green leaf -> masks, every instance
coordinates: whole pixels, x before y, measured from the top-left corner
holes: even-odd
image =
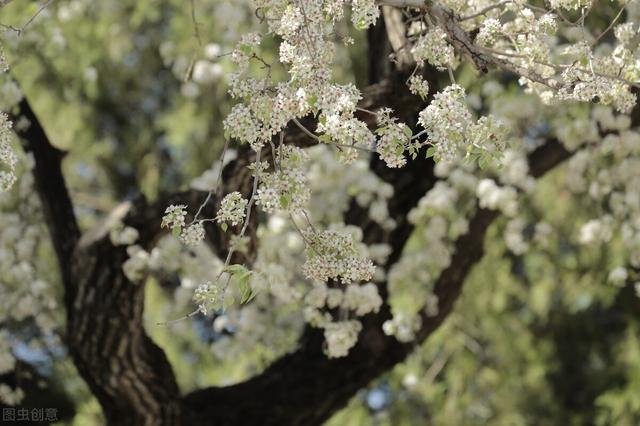
[[[177,226],[173,228],[172,231],[173,236],[178,237],[180,236],[182,229],[180,226]]]
[[[412,131],[408,126],[403,128],[404,134],[410,139],[413,135]]]
[[[250,300],[252,293],[249,283],[250,275],[251,277],[251,272],[247,273],[238,280],[239,289],[241,296],[240,304],[244,304]]]
[[[228,224],[223,222],[220,226],[220,227],[224,233],[225,232],[226,232],[228,228]]]
[[[245,273],[249,271],[247,269],[244,265],[238,264],[233,264],[228,266],[223,270],[228,273],[229,273],[235,277],[236,275],[240,275]]]
[[[321,135],[320,134],[319,139],[320,141],[326,143],[330,143],[331,141],[331,137],[329,135],[325,134]]]
[[[433,147],[429,147],[426,152],[426,158],[429,158],[434,157],[437,152],[437,150],[435,146],[431,146]]]
[[[286,209],[289,207],[291,200],[291,196],[288,194],[282,194],[280,198],[280,204],[282,209]]]

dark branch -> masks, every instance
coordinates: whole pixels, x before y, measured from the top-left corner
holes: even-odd
[[[51,144],[42,125],[33,111],[27,99],[25,98],[19,103],[19,112],[12,118],[16,124],[22,117],[28,121],[27,125],[16,125],[16,133],[23,140],[25,149],[33,155],[35,162],[34,170],[35,186],[41,201],[44,214],[60,266],[65,285],[69,284],[71,256],[80,234],[71,199],[67,190],[61,167],[61,163],[64,153]]]

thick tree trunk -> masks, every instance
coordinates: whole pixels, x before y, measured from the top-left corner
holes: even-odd
[[[146,334],[143,327],[144,286],[132,283],[124,276],[122,265],[128,256],[124,247],[114,247],[106,235],[96,241],[81,239],[73,258],[72,278],[77,285],[77,290],[72,306],[68,309],[67,342],[76,365],[101,404],[108,422],[114,425],[180,425],[182,413],[179,392],[172,369],[164,353]]]

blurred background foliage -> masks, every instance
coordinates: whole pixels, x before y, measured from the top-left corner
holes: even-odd
[[[462,297],[446,323],[404,363],[358,394],[347,407],[328,422],[332,425],[490,424],[495,425],[637,425],[640,421],[640,306],[631,284],[621,287],[607,284],[607,271],[619,262],[623,250],[615,240],[605,249],[579,250],[570,242],[579,221],[591,207],[562,189],[563,170],[558,170],[543,179],[528,210],[532,218],[552,224],[555,231],[545,249],[536,249],[520,257],[510,253],[503,242],[504,220],[493,225],[486,240],[487,255],[468,278]],[[221,122],[234,103],[226,93],[225,75],[233,70],[225,54],[230,51],[241,34],[256,28],[256,19],[248,0],[102,0],[53,1],[21,35],[6,29],[1,36],[12,67],[11,76],[19,83],[56,145],[69,152],[64,169],[83,229],[87,229],[120,202],[142,193],[151,198],[187,187],[193,179],[212,167],[223,146]],[[295,344],[295,332],[281,338],[279,348],[259,344],[230,358],[216,356],[209,344],[222,336],[205,321],[183,321],[172,327],[159,327],[156,322],[176,316],[174,288],[150,280],[147,286],[146,312],[148,333],[167,352],[183,392],[211,384],[222,385],[236,382],[263,370],[275,356]],[[78,375],[63,348],[22,349],[18,333],[13,350],[34,382],[22,382],[26,395],[23,407],[60,407],[61,425],[102,425],[100,407]],[[343,27],[356,39],[355,47],[340,51],[335,78],[345,81],[367,82],[366,34]],[[0,10],[0,23],[19,27],[37,12],[42,3],[14,1]],[[395,309],[413,309],[411,294],[398,291],[393,302]],[[265,56],[275,57],[275,45],[265,45]],[[475,91],[473,77],[460,77]],[[50,250],[41,255],[51,264],[54,256]],[[412,241],[415,250],[421,243],[419,238]],[[28,336],[28,325],[21,332]]]

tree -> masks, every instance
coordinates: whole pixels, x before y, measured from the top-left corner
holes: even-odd
[[[207,14],[228,3],[212,1],[192,4],[140,2],[92,6],[80,1],[13,13],[27,24],[6,27],[8,51],[16,57],[10,73],[26,94],[7,81],[4,91],[13,128],[25,151],[11,150],[8,124],[3,127],[2,158],[9,168],[0,177],[8,188],[16,176],[18,189],[8,189],[7,207],[27,206],[31,170],[40,208],[29,207],[29,221],[37,223],[42,214],[57,261],[67,322],[60,339],[110,424],[322,424],[349,402],[358,391],[406,360],[449,319],[472,269],[484,256],[485,235],[499,221],[513,277],[526,282],[542,253],[562,259],[567,253],[593,253],[594,247],[607,247],[614,255],[602,265],[586,260],[591,275],[604,271],[613,286],[602,286],[604,305],[591,315],[629,315],[628,353],[637,360],[632,320],[639,310],[633,287],[640,261],[638,180],[637,7],[633,2],[552,1],[547,3],[407,0],[301,1],[260,0],[239,6],[261,33],[246,32],[229,56],[206,38],[225,25]],[[145,289],[154,279],[168,292],[191,291],[195,308],[176,321],[166,318],[157,328],[198,322],[215,331],[214,340],[247,339],[262,325],[264,334],[282,332],[264,368],[239,383],[182,391],[165,351],[152,340],[144,323]],[[65,98],[78,116],[95,120],[93,126],[70,122],[72,136],[97,139],[69,147],[77,166],[63,172],[64,154],[49,136],[64,133],[64,122],[51,133],[31,99],[38,99],[53,121],[59,102]],[[599,405],[598,422],[637,421],[640,402],[613,385],[594,388],[584,406]],[[18,247],[21,233],[4,231],[2,238],[15,254],[3,260],[12,273],[3,285],[10,291],[27,278],[35,280],[37,267],[20,276],[22,260],[35,259],[45,243],[25,225],[23,234],[35,240]],[[545,188],[538,180],[568,160],[565,182],[555,177],[545,203],[560,195],[579,210],[580,228],[568,216],[550,225],[537,198]],[[336,59],[347,55],[351,31],[361,44],[366,29],[368,87],[343,82],[354,75]],[[220,159],[188,189],[176,192],[176,182],[187,182],[186,163],[165,139],[196,140],[182,149],[199,171],[213,156],[205,147],[212,137]],[[106,214],[77,207],[84,191],[102,190],[107,182],[112,200],[128,199]],[[32,306],[18,314],[7,308],[7,343],[37,314]],[[48,57],[46,48],[59,49],[74,42],[84,44],[61,59]],[[633,372],[619,373],[629,393],[640,383]],[[551,312],[551,302],[532,299],[530,309]],[[114,38],[105,53],[96,41],[106,34]],[[568,318],[557,320],[557,334],[570,329]],[[602,337],[599,332],[576,339],[582,342]],[[76,189],[68,190],[67,175],[74,175]],[[486,277],[498,276],[500,269],[485,268]],[[90,17],[102,14],[98,25],[91,29]],[[194,128],[179,128],[185,116]],[[29,73],[30,60],[38,64],[38,71]],[[131,29],[117,23],[126,16]],[[29,47],[33,58],[19,57]],[[347,19],[360,31],[346,29]],[[140,71],[155,75],[141,80]]]

